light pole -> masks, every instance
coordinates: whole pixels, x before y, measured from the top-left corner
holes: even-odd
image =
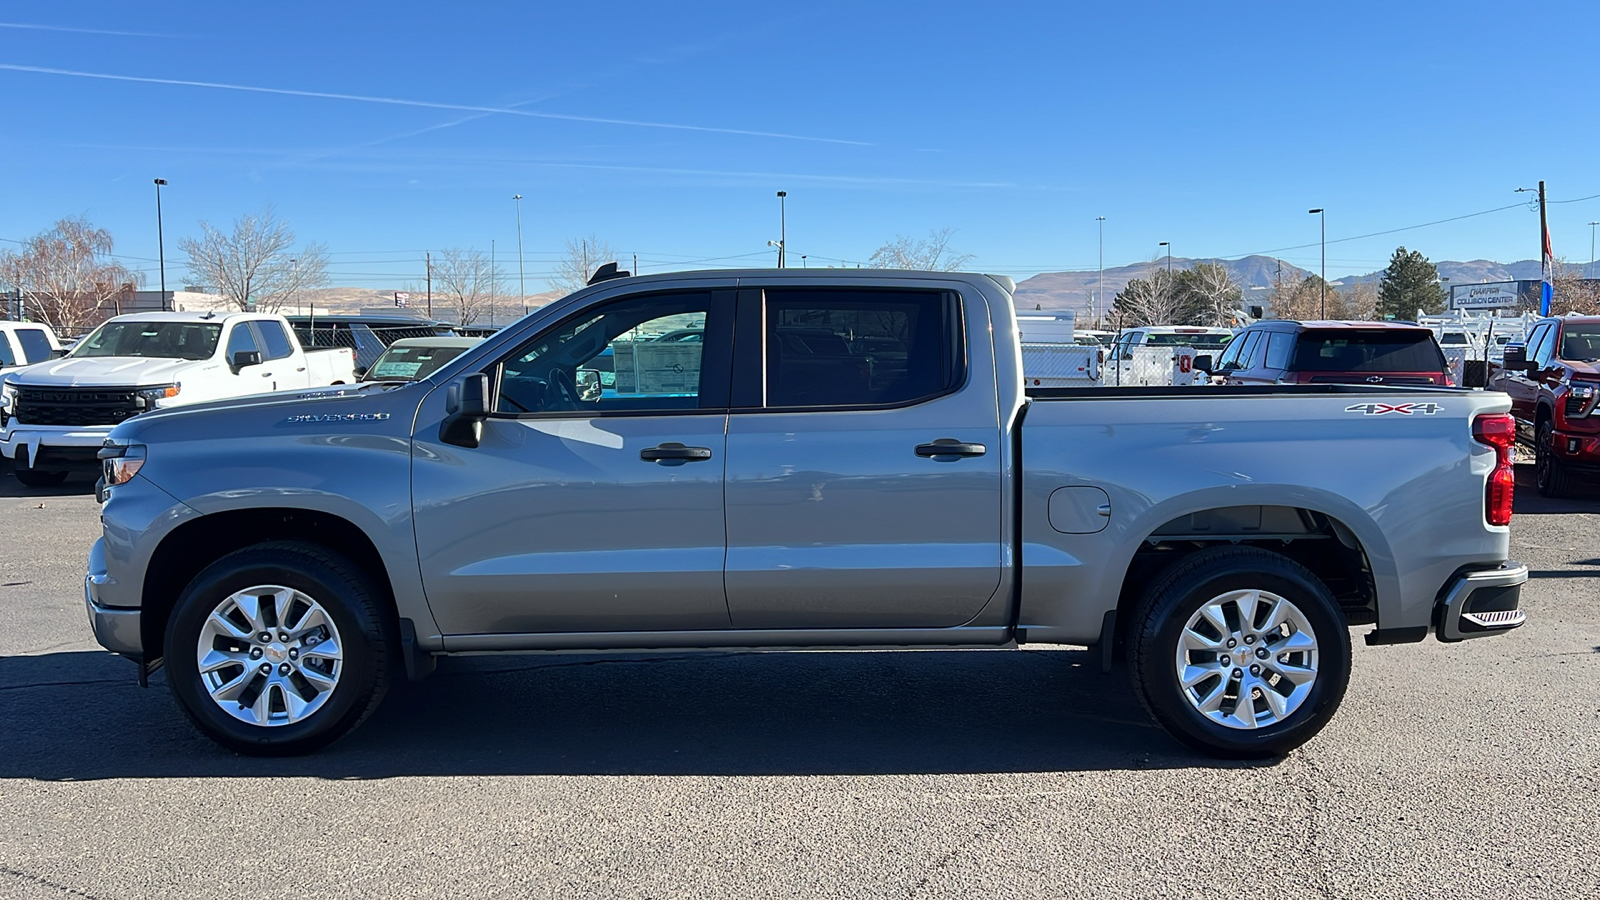
[[[160,292],[161,307],[164,312],[168,309],[165,284],[164,263],[164,236],[163,236],[160,188],[168,183],[164,178],[154,178],[158,219],[158,257],[160,272]]]
[[[1319,317],[1326,319],[1326,243],[1325,210],[1321,208],[1308,209],[1308,214],[1314,214],[1319,215],[1321,223],[1321,286],[1320,308]]]
[[[524,317],[527,313],[525,286],[525,274],[523,256],[522,232],[520,220],[520,202],[523,196],[519,193],[513,196],[516,208],[518,243],[519,277],[519,294],[522,304]]]
[[[779,190],[775,193],[780,202],[780,238],[777,245],[778,249],[778,268],[785,268],[786,242],[786,201],[787,191]]]
[[[1105,216],[1097,216],[1096,220],[1099,231],[1099,260],[1097,284],[1095,295],[1091,303],[1091,318],[1095,323],[1098,328],[1098,298],[1103,296],[1103,224],[1105,220]]]
[[[1171,251],[1171,246],[1170,242],[1164,241],[1158,243],[1158,246],[1167,248],[1167,264],[1166,268],[1170,281],[1171,271],[1171,262],[1172,258]]]

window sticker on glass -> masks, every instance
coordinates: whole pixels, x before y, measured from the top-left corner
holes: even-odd
[[[617,392],[648,394],[695,394],[699,387],[701,359],[703,348],[699,343],[649,342],[614,343],[615,384]]]
[[[416,377],[422,366],[422,361],[410,362],[400,360],[384,361],[383,363],[375,368],[373,374],[375,378],[401,378],[410,379]]]

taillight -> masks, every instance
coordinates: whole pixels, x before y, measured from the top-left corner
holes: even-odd
[[[1486,492],[1485,516],[1490,525],[1503,526],[1511,522],[1515,484],[1513,461],[1513,449],[1516,437],[1515,420],[1508,414],[1489,414],[1476,417],[1473,423],[1473,435],[1475,440],[1496,449],[1496,464],[1489,477]]]

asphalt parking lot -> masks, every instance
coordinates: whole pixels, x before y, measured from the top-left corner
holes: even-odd
[[[509,657],[448,660],[429,682],[400,686],[357,734],[312,758],[258,761],[225,753],[189,728],[158,675],[149,691],[136,687],[132,666],[99,650],[89,635],[81,600],[82,557],[98,526],[86,481],[47,494],[25,490],[0,474],[0,897],[750,897],[1594,897],[1600,894],[1600,512],[1600,499],[1544,501],[1521,471],[1512,551],[1535,571],[1523,596],[1531,624],[1501,639],[1358,649],[1349,695],[1329,729],[1294,755],[1264,764],[1223,763],[1192,755],[1148,721],[1120,675],[1102,675],[1091,652],[1060,646],[1013,651]]]

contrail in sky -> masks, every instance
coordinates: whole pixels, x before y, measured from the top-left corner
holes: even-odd
[[[606,118],[524,110],[520,109],[288,89],[187,80],[132,76],[0,63],[0,70],[57,75],[115,81],[196,87],[257,93],[350,101],[423,108],[440,109],[590,123],[782,139],[859,146],[873,146],[867,142],[740,129]]]
[[[159,38],[176,37],[171,35],[153,33],[95,29],[37,24],[22,23],[0,22],[0,28],[9,28],[85,34],[137,37],[155,37]]]

